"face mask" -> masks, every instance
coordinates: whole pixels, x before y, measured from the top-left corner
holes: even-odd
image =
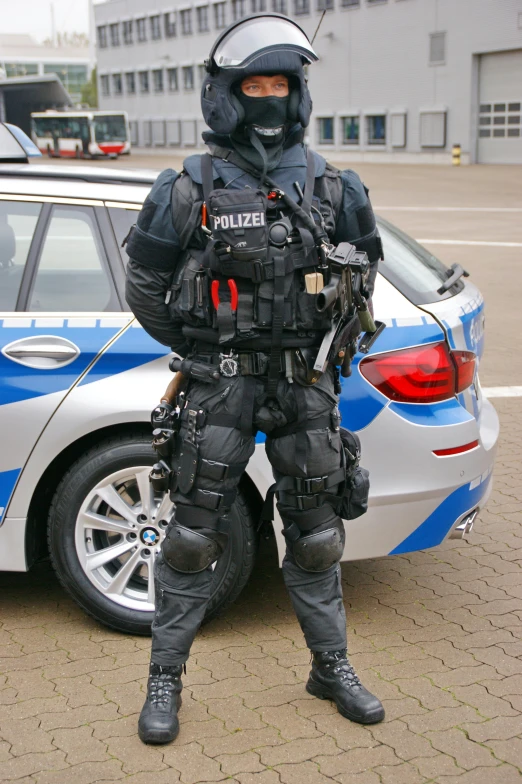
[[[238,99],[244,110],[245,116],[243,121],[244,125],[254,129],[257,135],[264,141],[269,142],[281,138],[285,125],[288,121],[288,110],[289,96],[283,97],[270,96],[266,97],[252,97],[240,92]]]

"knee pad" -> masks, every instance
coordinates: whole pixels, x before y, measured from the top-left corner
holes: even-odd
[[[185,527],[175,522],[170,528],[161,547],[164,560],[173,569],[182,573],[196,573],[206,570],[224,551],[219,542],[214,540],[203,534]]]
[[[344,550],[345,538],[345,532],[343,522],[339,518],[332,526],[316,533],[312,531],[301,536],[292,544],[292,552],[298,566],[302,569],[309,572],[319,572],[326,571],[340,561]]]

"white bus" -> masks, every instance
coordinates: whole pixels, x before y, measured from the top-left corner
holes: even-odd
[[[116,157],[123,154],[129,154],[131,145],[127,112],[95,111],[50,111],[32,113],[32,137],[39,150],[50,157],[94,158],[103,157]]]

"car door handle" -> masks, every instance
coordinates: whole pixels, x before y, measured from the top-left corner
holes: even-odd
[[[80,354],[80,349],[72,342],[62,337],[46,335],[27,337],[9,344],[2,349],[4,356],[20,364],[37,369],[51,369],[69,364]]]

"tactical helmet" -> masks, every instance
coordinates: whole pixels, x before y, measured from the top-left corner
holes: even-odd
[[[318,61],[317,57],[306,35],[299,25],[289,18],[277,13],[263,13],[248,16],[230,25],[216,40],[205,64],[207,73],[202,85],[201,104],[204,118],[208,126],[217,134],[231,135],[240,124],[244,116],[243,108],[234,94],[233,85],[249,75],[272,74],[283,74],[291,77],[289,109],[289,120],[300,123],[304,128],[308,126],[312,107],[311,97],[306,82],[303,64]]]

